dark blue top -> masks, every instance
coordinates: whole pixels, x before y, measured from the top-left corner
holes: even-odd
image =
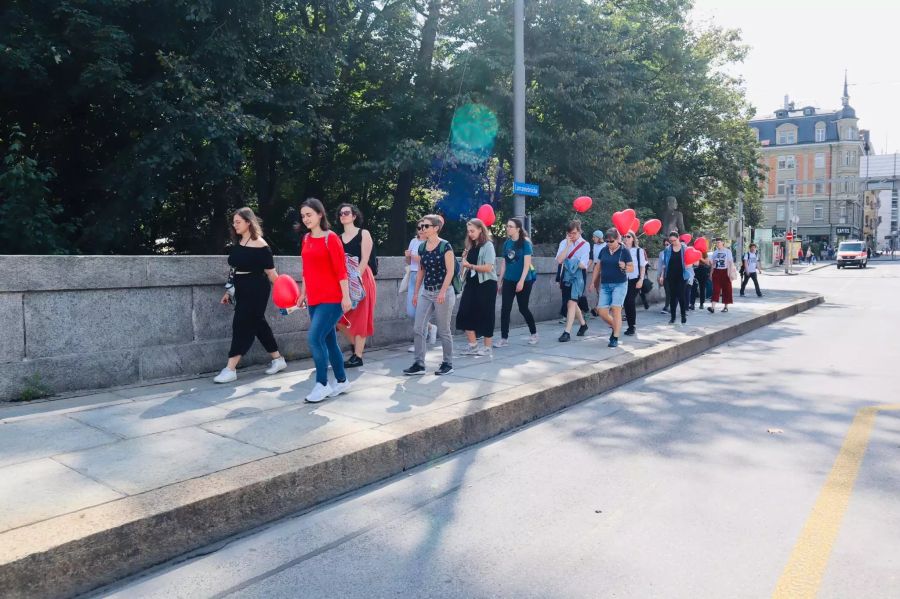
[[[533,248],[532,243],[528,240],[519,240],[523,242],[521,250],[517,247],[517,243],[508,238],[503,245],[503,252],[505,263],[504,280],[519,282],[522,275],[524,267],[524,257],[527,255],[533,255]]]
[[[619,266],[620,261],[627,263],[632,262],[630,251],[620,244],[619,249],[612,253],[610,253],[608,245],[599,252],[599,259],[601,267],[601,284],[608,284],[627,283],[627,274],[621,270]]]

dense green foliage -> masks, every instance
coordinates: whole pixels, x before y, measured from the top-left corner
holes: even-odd
[[[270,242],[282,253],[295,251],[297,241],[285,214],[307,196],[319,196],[331,207],[348,200],[361,206],[385,254],[402,252],[414,218],[437,207],[452,220],[473,214],[481,202],[494,202],[501,218],[511,212],[512,1],[506,0],[10,0],[0,15],[0,253],[219,253],[226,242],[230,210],[252,205],[265,220]],[[528,179],[541,185],[542,198],[528,201],[538,241],[558,238],[576,195],[592,195],[595,207],[584,216],[590,228],[606,224],[612,211],[633,205],[644,218],[655,215],[666,195],[676,195],[690,225],[718,231],[732,213],[736,192],[745,190],[751,222],[758,204],[755,143],[746,125],[749,109],[737,82],[722,74],[721,66],[741,59],[743,51],[734,32],[695,29],[686,21],[690,0],[528,0],[525,65],[528,77]],[[495,114],[499,128],[488,153],[474,164],[450,150],[453,111],[469,102],[483,105]]]

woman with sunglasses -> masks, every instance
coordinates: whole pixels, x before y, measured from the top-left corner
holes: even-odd
[[[612,330],[609,340],[608,347],[617,347],[622,320],[622,310],[628,290],[628,274],[634,270],[634,265],[631,254],[621,243],[619,233],[616,228],[609,228],[605,235],[606,245],[598,255],[598,262],[595,268],[593,280],[599,292],[598,310],[600,318],[608,324]]]
[[[506,229],[508,237],[503,246],[503,258],[500,262],[500,271],[499,276],[503,284],[498,291],[502,294],[501,309],[501,338],[495,345],[501,347],[508,345],[511,310],[514,297],[520,313],[526,321],[531,335],[527,343],[534,345],[539,341],[534,317],[529,308],[529,300],[536,274],[532,266],[533,246],[520,219],[512,218],[507,222]]]
[[[636,301],[645,282],[647,262],[647,255],[639,245],[635,234],[630,231],[624,237],[624,246],[629,252],[634,268],[627,272],[627,291],[624,303],[624,309],[628,326],[624,334],[628,336],[634,335],[636,331]]]
[[[442,344],[443,360],[435,375],[444,375],[452,373],[453,345],[451,330],[451,319],[456,300],[456,293],[451,284],[455,275],[456,263],[451,244],[439,237],[443,219],[436,215],[426,215],[418,222],[417,229],[426,233],[424,243],[419,247],[420,267],[417,273],[415,293],[413,300],[416,310],[414,332],[415,360],[412,366],[402,371],[406,376],[425,375],[426,338],[428,331],[428,324],[433,314],[436,318],[439,338]]]
[[[332,232],[323,205],[318,199],[309,198],[302,204],[300,212],[302,221],[308,233],[303,236],[301,253],[302,275],[298,307],[308,306],[310,321],[308,332],[308,342],[316,369],[316,385],[306,398],[306,402],[317,403],[349,390],[350,384],[345,372],[343,356],[337,342],[335,327],[343,314],[351,309],[351,304],[344,249],[339,236]],[[336,378],[334,386],[328,384],[328,368],[329,362]]]
[[[363,299],[339,321],[338,328],[352,345],[352,356],[343,363],[347,369],[364,365],[362,357],[367,339],[374,334],[374,313],[376,302],[376,285],[373,270],[374,258],[374,246],[372,237],[369,231],[360,228],[363,223],[363,215],[356,206],[345,203],[338,207],[338,217],[343,229],[341,239],[346,256],[356,258],[360,280],[364,293]]]

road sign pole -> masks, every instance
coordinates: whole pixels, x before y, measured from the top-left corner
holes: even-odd
[[[514,99],[514,181],[526,181],[525,164],[525,118],[526,114],[525,99],[524,25],[525,18],[524,7],[524,0],[515,0],[514,7],[514,72],[513,77]],[[517,194],[514,199],[514,217],[525,219],[525,195]]]
[[[785,266],[784,270],[785,274],[790,274],[791,270],[792,253],[791,243],[788,239],[788,231],[792,231],[793,226],[792,217],[791,195],[792,185],[789,181],[785,183],[786,203],[786,222],[785,245]]]

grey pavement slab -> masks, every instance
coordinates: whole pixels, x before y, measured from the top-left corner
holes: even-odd
[[[67,513],[113,500],[124,496],[112,489],[70,469],[63,465],[50,459],[40,459],[0,468],[0,532],[22,526],[61,514]]]
[[[23,402],[0,404],[0,422],[12,422],[67,414],[73,412],[130,402],[133,400],[123,398],[111,392],[31,402]]]
[[[190,426],[219,419],[227,415],[227,411],[202,402],[176,396],[137,401],[75,413],[69,416],[74,419],[97,428],[128,438],[137,437]]]
[[[197,428],[187,428],[123,441],[119,443],[56,456],[54,459],[70,468],[125,494],[134,494],[177,482],[215,472],[272,455],[271,452]]]
[[[377,426],[375,422],[353,418],[326,411],[309,404],[301,403],[290,407],[262,412],[255,414],[222,420],[201,425],[203,429],[224,437],[231,438],[276,453],[282,453],[305,447],[354,433]]]
[[[64,416],[52,416],[47,418],[26,420],[15,422],[0,421],[0,467],[8,465],[46,457],[118,441],[120,437],[109,434]]]

